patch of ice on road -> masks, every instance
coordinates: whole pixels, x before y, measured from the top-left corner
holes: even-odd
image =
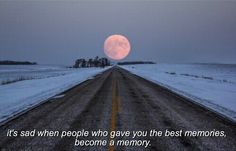
[[[228,117],[235,121],[236,121],[236,69],[236,65],[231,65],[209,64],[152,64],[148,65],[134,65],[120,66],[125,69],[126,69],[135,74],[165,87],[169,89],[174,92],[176,92],[183,96],[190,98],[194,101]]]
[[[61,75],[58,70],[58,76],[36,79],[20,81],[4,85],[0,85],[0,122],[5,120],[18,113],[40,103],[41,102],[61,93],[66,90],[94,76],[99,73],[108,69],[109,68],[82,68],[78,69],[74,69],[69,71],[69,73]],[[43,70],[45,74],[49,74],[44,70]],[[0,74],[6,74],[2,71]],[[62,69],[63,73],[66,69]],[[52,71],[50,69],[48,72]],[[8,69],[4,69],[5,71]]]

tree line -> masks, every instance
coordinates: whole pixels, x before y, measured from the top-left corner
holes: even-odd
[[[79,59],[76,60],[74,66],[72,67],[77,68],[92,67],[101,67],[110,66],[110,61],[106,58],[99,58],[97,55],[95,58],[91,58],[86,60],[86,59],[83,58]]]
[[[118,62],[118,65],[129,65],[142,64],[155,64],[155,62],[149,61],[129,61],[125,62]]]
[[[36,65],[37,63],[36,62],[22,61],[18,61],[4,60],[5,61],[0,61],[0,65]]]

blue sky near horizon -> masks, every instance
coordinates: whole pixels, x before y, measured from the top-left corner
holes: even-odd
[[[0,60],[27,60],[47,64],[62,64],[69,65],[73,64],[75,59],[84,57],[87,58],[98,56],[106,56],[103,52],[103,43],[108,36],[114,34],[121,34],[126,36],[131,43],[132,50],[128,57],[123,61],[136,60],[148,60],[158,62],[173,63],[200,62],[204,63],[208,62],[221,63],[236,63],[236,1],[217,1],[211,0],[207,1],[130,1],[132,0],[125,1],[121,0],[113,1],[94,1],[96,0],[84,1],[0,1]]]

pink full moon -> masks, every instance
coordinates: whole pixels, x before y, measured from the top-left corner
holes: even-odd
[[[130,52],[131,48],[129,40],[124,36],[122,35],[113,35],[109,36],[105,41],[104,44],[104,53],[110,58],[114,60],[120,60],[125,58]]]

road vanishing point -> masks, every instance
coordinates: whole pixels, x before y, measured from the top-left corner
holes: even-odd
[[[228,121],[217,114],[202,107],[160,86],[133,74],[119,67],[113,67],[96,76],[78,85],[63,93],[66,96],[59,98],[53,98],[44,103],[9,121],[0,127],[0,151],[17,150],[53,150],[104,151],[158,151],[165,150],[182,151],[187,150],[191,151],[196,150],[200,150],[204,151],[209,150],[215,151],[220,150],[226,150],[231,151],[236,150],[236,127],[235,123]],[[120,131],[148,131],[153,129],[163,131],[167,129],[171,131],[183,130],[184,131],[211,131],[215,130],[224,131],[226,137],[187,137],[183,136],[179,137],[145,137],[145,139],[150,140],[150,145],[146,148],[142,146],[95,146],[89,147],[75,146],[75,138],[71,137],[13,137],[7,137],[7,132],[10,128],[18,131],[31,130],[44,130],[69,131],[76,131],[84,129],[90,131],[95,130]],[[93,140],[94,138],[87,137],[83,139]]]

